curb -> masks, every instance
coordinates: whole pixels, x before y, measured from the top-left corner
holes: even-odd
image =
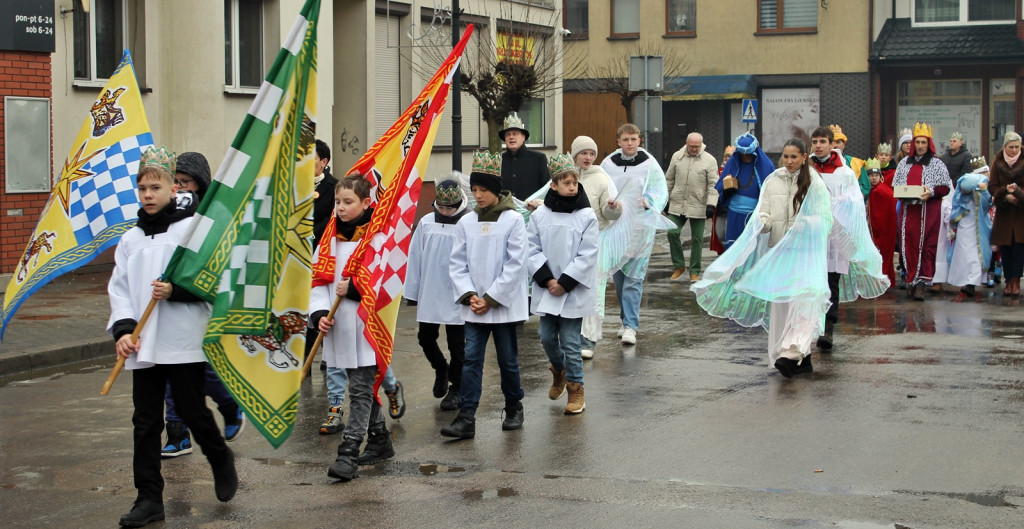
[[[108,337],[75,345],[48,349],[42,348],[0,358],[0,377],[29,373],[45,369],[102,357],[108,357],[113,358],[113,343]]]

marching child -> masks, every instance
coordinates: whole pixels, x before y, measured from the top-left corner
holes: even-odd
[[[378,369],[375,351],[364,336],[364,323],[357,313],[362,295],[343,273],[345,265],[364,234],[373,213],[369,182],[360,173],[347,176],[336,185],[335,192],[336,216],[328,225],[316,251],[313,286],[310,298],[311,319],[325,336],[323,342],[323,356],[327,362],[328,380],[330,384],[332,370],[344,369],[350,397],[350,419],[343,432],[343,440],[338,449],[338,456],[327,472],[330,477],[346,482],[356,477],[358,465],[372,464],[391,457],[395,454],[381,407],[374,394],[375,377]],[[336,295],[341,301],[333,320],[326,317]],[[359,455],[359,448],[368,432],[369,437],[363,454]]]
[[[462,315],[466,323],[466,351],[460,394],[459,413],[452,423],[440,431],[443,436],[466,439],[475,437],[475,416],[481,394],[483,363],[488,336],[493,335],[501,379],[501,388],[505,401],[502,430],[517,430],[523,427],[524,417],[521,400],[524,396],[519,373],[516,324],[528,318],[527,295],[528,282],[524,265],[527,252],[526,222],[516,210],[511,191],[502,191],[501,156],[478,151],[474,156],[470,182],[476,207],[459,220],[449,270],[455,293],[453,298],[462,305]]]
[[[532,296],[531,311],[540,315],[540,338],[550,362],[549,369],[554,375],[548,398],[557,400],[568,391],[568,402],[564,410],[565,415],[584,412],[583,365],[580,340],[583,317],[595,313],[596,262],[598,249],[598,220],[585,191],[578,183],[578,174],[571,158],[563,153],[552,157],[548,164],[551,175],[550,189],[542,205],[532,215],[527,229],[529,245],[528,269],[537,285]]]
[[[462,373],[465,356],[465,329],[460,306],[456,301],[448,270],[456,235],[456,224],[469,210],[469,201],[462,189],[459,172],[454,172],[435,185],[436,197],[433,205],[434,213],[423,216],[413,234],[410,246],[404,297],[417,305],[416,311],[419,327],[417,338],[425,356],[435,371],[434,398],[443,398],[439,408],[449,411],[458,409]],[[451,361],[447,361],[437,342],[441,325],[445,326],[446,338]]]
[[[895,284],[896,279],[893,261],[897,238],[896,207],[897,202],[893,194],[893,190],[885,181],[881,160],[874,158],[869,158],[865,163],[871,187],[867,200],[867,210],[868,222],[871,236],[882,258],[882,271],[889,279],[891,285]]]
[[[198,443],[212,468],[216,498],[224,503],[234,497],[238,483],[232,451],[228,448],[206,403],[204,388],[206,362],[202,342],[210,314],[209,306],[182,288],[159,279],[188,228],[188,219],[195,211],[195,205],[185,193],[180,204],[176,201],[175,156],[161,147],[143,152],[137,177],[137,186],[141,206],[138,223],[121,238],[115,254],[115,267],[108,286],[111,314],[107,329],[115,338],[117,352],[133,375],[134,484],[138,492],[133,508],[119,519],[122,527],[141,527],[164,518],[162,495],[164,483],[160,472],[165,388],[169,382],[179,415]],[[159,299],[138,341],[132,341],[132,333],[151,299]]]
[[[992,256],[990,241],[992,226],[992,221],[988,214],[992,202],[988,187],[988,168],[983,157],[971,159],[972,173],[960,176],[956,183],[952,201],[952,209],[950,219],[950,233],[954,234],[949,259],[947,283],[961,288],[953,302],[961,302],[976,296],[976,286],[986,284],[987,272]]]

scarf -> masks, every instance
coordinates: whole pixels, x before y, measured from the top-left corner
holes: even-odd
[[[589,200],[582,185],[578,185],[577,193],[573,196],[563,196],[556,192],[548,192],[545,197],[543,204],[556,213],[572,213],[577,210],[591,207],[590,206]]]
[[[1011,158],[1006,155],[1005,149],[1002,153],[1004,159],[1010,168],[1012,168],[1021,155],[1019,150],[1017,155]]]
[[[322,235],[318,249],[317,259],[312,268],[312,287],[332,284],[335,278],[336,260],[332,252],[332,243],[335,238],[349,242],[361,239],[365,232],[372,217],[374,209],[369,207],[358,218],[348,222],[341,222],[336,215],[332,215]]]
[[[178,192],[164,208],[154,214],[150,214],[139,208],[137,226],[148,236],[153,236],[167,232],[169,226],[175,222],[192,216],[196,210],[194,195],[190,192]]]
[[[480,222],[496,222],[504,210],[515,210],[515,206],[511,192],[507,190],[502,190],[498,196],[499,200],[496,204],[482,208],[479,205],[474,208]]]

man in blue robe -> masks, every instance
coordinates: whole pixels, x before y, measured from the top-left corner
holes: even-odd
[[[714,186],[720,197],[719,208],[727,209],[724,245],[727,250],[742,232],[750,215],[754,210],[764,181],[776,168],[760,146],[755,136],[749,132],[737,137],[734,143],[735,151],[726,163],[722,171],[722,176]]]

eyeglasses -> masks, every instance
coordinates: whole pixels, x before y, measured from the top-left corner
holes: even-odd
[[[176,179],[174,183],[180,187],[186,187],[195,181],[191,179]]]

